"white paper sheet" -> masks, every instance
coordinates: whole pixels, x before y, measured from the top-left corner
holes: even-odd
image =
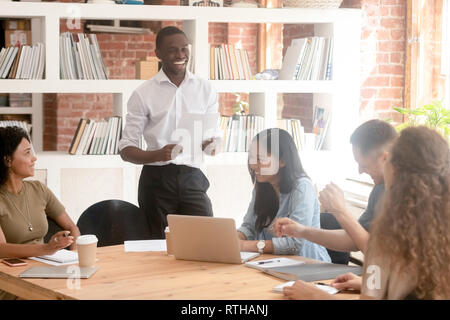
[[[125,241],[124,244],[125,252],[154,252],[167,251],[166,242],[166,240],[162,239],[164,240],[135,240]]]
[[[61,266],[65,265],[78,264],[78,261],[74,261],[70,262],[62,263],[48,260],[36,257],[31,257],[28,259],[34,260],[40,262],[42,262],[49,265],[56,266]]]
[[[331,286],[318,284],[315,284],[316,287],[332,295],[333,295],[339,292],[339,290]],[[294,281],[289,281],[284,283],[283,283],[273,288],[273,291],[279,293],[283,293],[283,288],[287,286],[291,286],[296,282]]]
[[[46,255],[35,257],[31,257],[30,259],[41,262],[51,265],[56,266],[68,265],[73,264],[77,264],[78,262],[78,254],[77,252],[65,249],[62,249],[58,251],[51,255]]]
[[[196,162],[194,163],[201,162],[203,158],[202,143],[204,141],[215,137],[218,129],[219,113],[205,114],[184,113],[181,117],[178,123],[177,128],[171,135],[171,141],[182,146],[183,150],[181,154],[190,156]]]

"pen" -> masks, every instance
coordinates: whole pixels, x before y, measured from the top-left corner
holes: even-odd
[[[265,264],[275,262],[280,262],[280,260],[272,260],[268,261],[263,261],[257,263],[259,264]]]

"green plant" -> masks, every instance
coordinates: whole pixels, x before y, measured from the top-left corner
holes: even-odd
[[[232,108],[232,112],[233,114],[237,114],[244,115],[248,113],[249,105],[249,103],[241,100],[241,95],[237,93],[231,93],[237,97],[236,99],[236,103],[234,104]]]
[[[411,126],[425,125],[431,128],[435,128],[439,131],[449,140],[450,136],[450,111],[443,107],[441,101],[434,101],[430,104],[424,105],[423,107],[415,109],[408,109],[397,107],[393,107],[394,110],[404,115],[408,116],[408,121],[396,127],[397,130],[400,131],[405,128]]]

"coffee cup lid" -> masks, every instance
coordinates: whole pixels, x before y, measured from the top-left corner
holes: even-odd
[[[98,240],[96,236],[94,235],[82,235],[77,238],[76,243],[77,244],[83,245],[98,242]]]

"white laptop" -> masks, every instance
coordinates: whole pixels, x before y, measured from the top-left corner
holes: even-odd
[[[98,266],[90,267],[81,267],[70,265],[72,266],[34,266],[21,273],[18,277],[25,278],[69,278],[78,279],[76,278],[87,279],[98,270]]]
[[[234,220],[229,218],[223,218],[169,214],[167,218],[171,236],[174,255],[176,259],[242,264],[260,255],[254,252],[240,252],[240,247]]]

